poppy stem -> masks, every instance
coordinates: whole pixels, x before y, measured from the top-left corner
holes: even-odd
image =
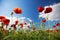
[[[13,22],[13,11],[11,14],[11,19]]]
[[[42,19],[41,21],[39,20],[40,21],[39,24],[41,31],[42,29]],[[40,17],[40,19],[41,19],[41,18]]]
[[[50,22],[48,20],[48,24],[49,36],[49,40],[50,40]]]

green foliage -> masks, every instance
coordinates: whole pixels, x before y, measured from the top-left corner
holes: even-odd
[[[6,33],[0,32],[0,40],[60,40],[60,32],[47,32],[42,30],[38,30],[30,31],[32,30],[28,30],[26,31],[22,31],[18,32],[20,31],[8,32]]]

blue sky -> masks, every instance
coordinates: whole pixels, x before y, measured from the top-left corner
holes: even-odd
[[[13,8],[18,7],[22,9],[23,13],[20,15],[15,15],[14,13],[14,16],[18,16],[19,17],[23,16],[31,19],[35,22],[39,22],[38,18],[38,14],[39,14],[37,10],[38,6],[43,6],[44,7],[45,6],[52,5],[56,3],[59,3],[60,1],[60,0],[0,0],[0,15],[9,16],[10,16],[10,14],[13,10]]]

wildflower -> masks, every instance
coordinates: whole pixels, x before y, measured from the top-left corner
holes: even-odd
[[[43,7],[39,6],[38,8],[38,12],[41,12],[45,9]]]
[[[56,28],[55,24],[53,27],[54,28]]]
[[[16,20],[15,23],[16,26],[18,24],[18,20]]]
[[[29,28],[30,28],[30,26],[26,26]]]
[[[0,16],[1,21],[2,19],[6,19],[5,18],[4,16]]]
[[[8,25],[10,21],[9,19],[3,19],[2,21],[4,25]]]
[[[56,26],[60,26],[60,23],[57,23]]]
[[[23,11],[19,8],[14,8],[13,11],[17,14],[21,14],[22,12]]]
[[[52,8],[51,7],[47,7],[49,8],[45,8],[47,9],[43,12],[48,13],[52,12]]]
[[[23,23],[20,23],[20,27],[22,28],[23,27]]]
[[[16,30],[16,25],[14,24],[11,25],[12,31],[13,29]]]
[[[37,28],[33,27],[32,30],[35,30]]]
[[[42,22],[46,22],[46,19],[43,19]]]
[[[0,16],[0,21],[1,23],[4,18],[5,20],[5,17],[4,16]]]

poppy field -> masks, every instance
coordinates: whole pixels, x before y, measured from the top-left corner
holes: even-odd
[[[0,40],[60,40],[60,29],[57,28],[60,27],[60,23],[59,22],[54,24],[54,25],[52,26],[52,29],[50,29],[50,26],[49,26],[50,24],[49,24],[49,21],[48,21],[48,25],[46,29],[43,29],[44,28],[45,24],[47,22],[47,20],[49,20],[48,16],[47,17],[44,17],[44,19],[41,19],[41,22],[39,22],[40,24],[39,24],[39,29],[37,29],[35,23],[30,18],[28,18],[26,20],[28,20],[29,22],[28,22],[24,20],[25,18],[22,17],[20,19],[18,19],[18,16],[16,20],[13,20],[14,17],[13,16],[15,13],[16,15],[21,15],[23,11],[22,10],[21,8],[19,8],[18,7],[13,9],[13,12],[11,12],[11,14],[10,14],[11,18],[10,19],[5,17],[5,16],[0,16]],[[41,6],[38,7],[38,12],[40,13],[39,15],[39,20],[41,18],[41,13],[44,11],[45,14],[48,14],[54,10],[51,7],[45,8]],[[13,21],[11,22],[11,21]],[[23,21],[24,20],[24,21]],[[43,25],[44,24],[44,25]]]

